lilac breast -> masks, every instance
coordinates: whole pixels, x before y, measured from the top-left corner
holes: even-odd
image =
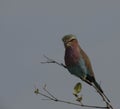
[[[67,47],[65,51],[65,63],[68,67],[69,66],[76,64],[78,61],[79,63],[80,53],[77,48],[73,47]]]

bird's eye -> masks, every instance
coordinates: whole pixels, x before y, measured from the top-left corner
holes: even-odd
[[[75,40],[76,39],[72,39],[68,42],[71,42]]]
[[[66,44],[73,41],[74,40],[76,39],[72,39],[68,41],[67,40]]]

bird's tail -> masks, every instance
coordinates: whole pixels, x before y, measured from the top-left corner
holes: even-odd
[[[98,89],[100,93],[103,94],[103,95],[107,100],[109,103],[110,101],[106,95],[104,93],[101,87],[96,81],[95,79],[94,84],[97,89],[97,91]]]
[[[103,91],[101,87],[96,81],[95,79],[94,84],[98,90],[102,93],[103,93]]]

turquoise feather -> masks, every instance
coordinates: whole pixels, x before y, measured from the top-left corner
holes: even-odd
[[[77,77],[82,78],[80,79],[87,77],[85,76],[89,75],[89,72],[85,65],[85,63],[83,59],[80,59],[80,61],[74,65],[70,66],[67,67],[69,72],[73,75],[75,75]]]

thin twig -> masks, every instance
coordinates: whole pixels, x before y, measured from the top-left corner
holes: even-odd
[[[42,64],[50,63],[54,63],[61,66],[65,68],[67,68],[67,66],[66,66],[62,63],[60,63],[50,58],[45,55],[43,56],[48,60],[45,62],[39,62]]]
[[[42,99],[42,100],[51,100],[51,101],[55,101],[55,102],[61,102],[61,103],[72,104],[72,105],[81,106],[81,107],[98,108],[101,109],[102,108],[102,109],[107,109],[107,107],[101,107],[101,106],[91,106],[91,105],[84,105],[84,104],[73,103],[75,102],[65,101],[65,100],[63,100],[56,98],[55,96],[53,96],[53,94],[50,93],[47,89],[46,90],[43,89],[44,91],[47,91],[47,93],[49,93],[47,96],[47,95],[40,92],[36,93],[46,98],[46,99]],[[52,95],[52,96],[51,96]]]
[[[43,88],[44,91],[47,92],[48,96],[49,95],[56,100],[58,99],[53,95],[46,89],[46,84]]]

